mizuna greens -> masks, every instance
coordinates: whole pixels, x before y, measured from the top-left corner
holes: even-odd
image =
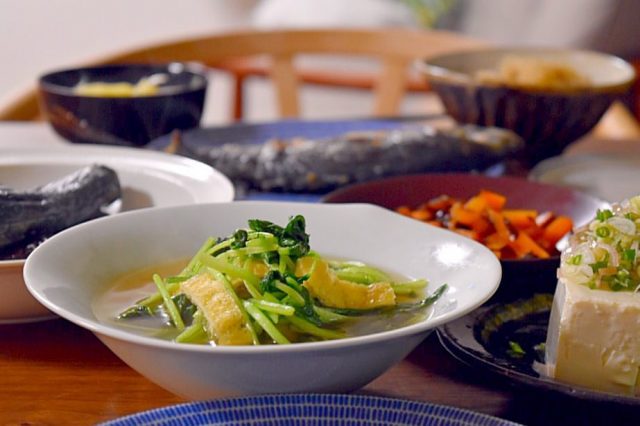
[[[276,344],[337,339],[349,336],[351,328],[360,328],[356,334],[377,331],[356,325],[374,321],[379,329],[388,329],[393,318],[402,317],[393,329],[415,320],[446,291],[446,283],[424,299],[427,281],[423,279],[396,283],[386,272],[360,262],[328,260],[311,250],[304,217],[297,214],[283,227],[264,220],[249,220],[247,229],[240,229],[225,239],[208,239],[179,274],[166,277],[154,274],[153,278],[157,291],[124,311],[117,318],[121,321],[134,321],[141,318],[158,317],[163,319],[163,326],[174,330],[171,336],[178,343],[208,343],[218,345],[245,345]]]

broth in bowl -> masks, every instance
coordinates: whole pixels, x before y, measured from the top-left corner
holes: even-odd
[[[208,238],[191,260],[171,263],[127,273],[113,283],[94,305],[96,316],[102,321],[141,335],[156,337],[181,343],[221,345],[248,345],[283,344],[329,340],[358,336],[391,330],[413,324],[428,317],[430,308],[446,290],[446,285],[442,285],[430,295],[425,297],[426,279],[411,280],[360,262],[327,258],[311,250],[303,216],[298,215],[291,218],[285,227],[263,220],[249,220],[249,228],[236,230],[231,236],[221,239]]]

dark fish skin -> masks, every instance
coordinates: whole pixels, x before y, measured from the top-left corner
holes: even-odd
[[[426,126],[388,131],[354,133],[334,138],[315,141],[305,139],[273,140],[261,145],[227,144],[211,147],[203,146],[189,147],[179,144],[178,153],[207,163],[223,173],[238,185],[265,191],[310,192],[322,192],[347,184],[392,176],[425,172],[481,170],[498,162],[522,147],[523,141],[514,133],[507,130],[468,125],[446,130],[439,130]]]
[[[83,168],[69,175],[31,191],[15,191],[5,187],[0,187],[0,249],[25,241],[29,241],[46,238],[64,229],[79,223],[102,215],[101,208],[121,198],[121,188],[116,172],[110,168],[100,165],[92,165]]]

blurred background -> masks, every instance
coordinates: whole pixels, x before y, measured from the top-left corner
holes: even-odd
[[[632,60],[640,57],[640,2],[632,0],[301,0],[189,0],[181,2],[173,0],[98,1],[94,0],[3,0],[0,6],[0,51],[5,59],[0,77],[0,105],[9,102],[32,85],[43,72],[58,68],[76,66],[129,47],[139,46],[152,42],[252,27],[267,28],[302,27],[362,27],[383,26],[428,27],[453,30],[482,39],[497,45],[530,45],[586,48],[616,54]],[[300,102],[306,118],[366,115],[369,111],[368,93],[306,86]],[[223,124],[230,121],[231,82],[222,74],[214,73],[202,125]],[[248,82],[245,120],[264,121],[276,118],[269,84],[260,79]],[[407,97],[402,107],[402,114],[419,114],[441,110],[438,101],[432,96],[414,94]],[[339,97],[340,110],[327,107],[334,104]],[[347,65],[352,67],[365,66],[354,62]]]

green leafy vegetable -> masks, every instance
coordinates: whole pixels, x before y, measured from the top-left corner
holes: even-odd
[[[319,262],[325,262],[319,255],[311,250],[304,216],[292,216],[284,228],[266,220],[250,219],[248,229],[241,229],[224,239],[208,238],[183,270],[176,276],[162,278],[156,274],[152,277],[158,291],[120,314],[118,318],[124,320],[167,313],[176,332],[174,340],[181,343],[201,343],[217,339],[207,333],[220,332],[221,323],[207,324],[221,317],[234,323],[229,327],[240,327],[240,341],[247,342],[248,336],[242,327],[247,327],[254,345],[266,343],[287,344],[294,340],[309,341],[344,338],[348,334],[343,325],[356,321],[358,316],[403,313],[408,313],[428,307],[437,301],[447,289],[445,284],[419,302],[398,304],[392,299],[393,306],[364,309],[342,309],[321,305],[311,290],[318,292],[306,284],[316,271]],[[364,286],[375,284],[388,286],[396,295],[414,296],[422,294],[427,285],[426,279],[395,283],[388,274],[376,268],[358,262],[330,261],[328,271],[335,276],[336,282],[346,281]],[[209,285],[215,283],[217,290],[209,292],[204,286],[204,293],[211,297],[222,296],[224,309],[201,312],[207,305],[199,299],[197,307],[181,289],[184,282],[201,274],[210,274],[207,280],[196,281],[190,291],[197,291],[201,289],[197,284]],[[296,275],[301,267],[305,274]],[[297,262],[302,258],[307,259],[302,263]],[[223,285],[224,291],[220,290],[219,283]]]
[[[180,315],[179,311],[171,297],[168,292],[164,282],[162,278],[159,275],[155,274],[153,276],[153,280],[157,287],[159,292],[161,295],[165,306],[173,323],[178,330],[181,331],[184,329],[184,323]]]

